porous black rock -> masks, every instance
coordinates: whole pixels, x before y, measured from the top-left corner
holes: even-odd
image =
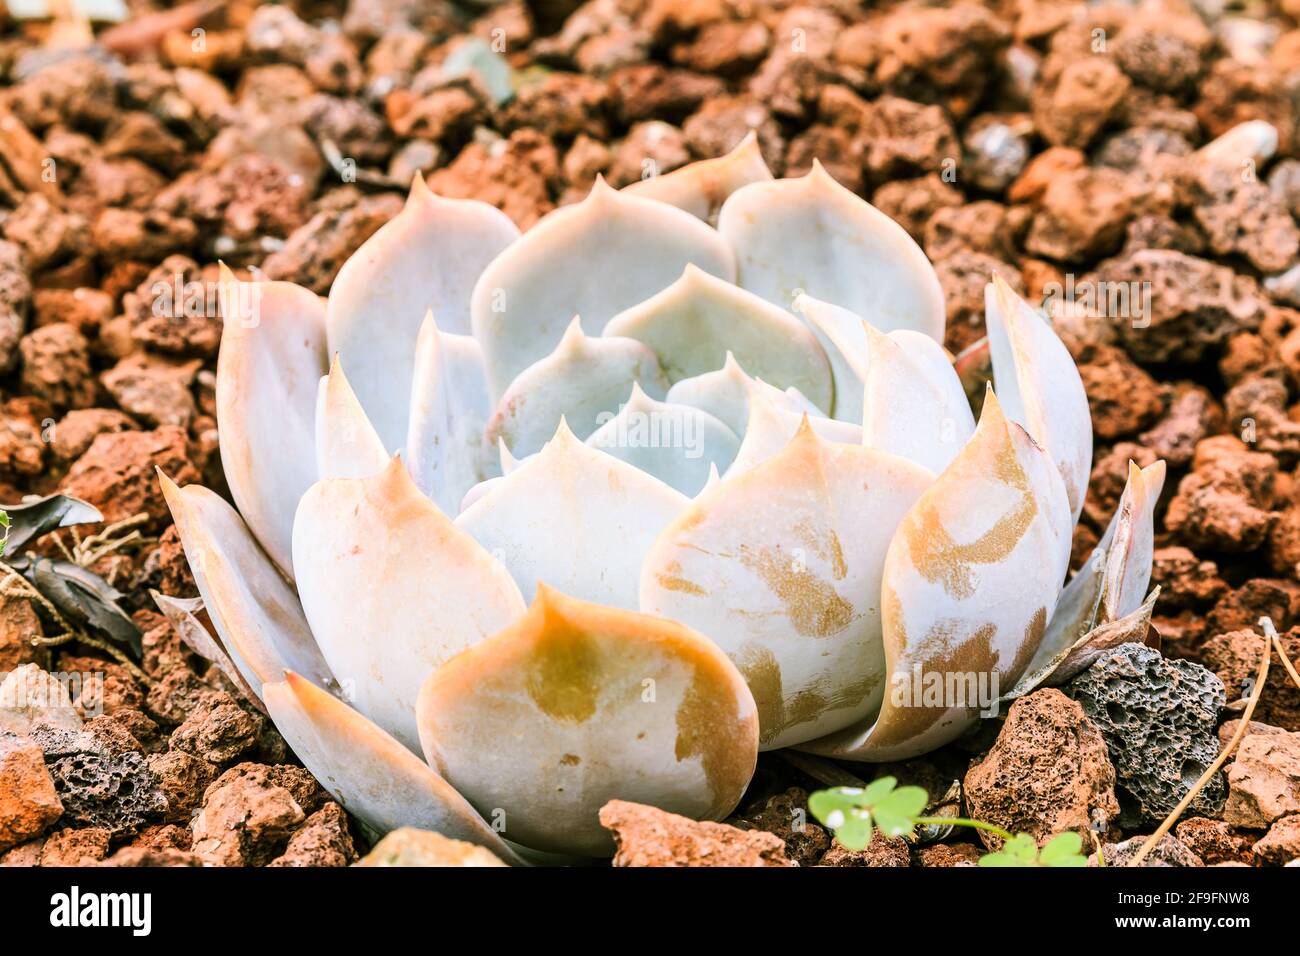
[[[115,750],[94,734],[84,731],[41,729],[31,736],[42,749],[47,768],[64,808],[63,821],[70,826],[104,827],[115,837],[134,833],[144,824],[160,818],[168,806],[158,779],[141,752]]]
[[[1161,822],[1218,755],[1217,721],[1227,697],[1220,678],[1201,665],[1188,661],[1166,659],[1157,651],[1138,643],[1127,643],[1104,655],[1066,687],[1067,694],[1077,701],[1105,739],[1118,783],[1122,824]],[[1209,781],[1192,803],[1192,811],[1203,816],[1218,816],[1227,792],[1221,773]]]

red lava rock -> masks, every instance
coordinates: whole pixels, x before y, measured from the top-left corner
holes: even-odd
[[[1036,88],[1032,103],[1035,123],[1042,136],[1054,146],[1086,147],[1117,112],[1129,90],[1131,82],[1110,57],[1090,56],[1063,62],[1052,56],[1044,63],[1041,84]]]
[[[1300,813],[1300,733],[1262,734],[1247,734],[1241,742],[1228,769],[1229,792],[1222,819],[1233,826],[1264,829],[1285,816]]]
[[[1253,845],[1253,850],[1256,856],[1266,864],[1282,866],[1300,858],[1300,815],[1291,815],[1278,820],[1271,826],[1265,836]]]
[[[283,853],[291,835],[323,801],[323,793],[310,774],[300,768],[268,766],[244,763],[226,772],[207,788],[202,805],[191,821],[194,851],[208,866],[263,865]]]
[[[191,248],[197,239],[198,231],[191,221],[154,210],[143,212],[128,209],[108,208],[103,211],[94,223],[92,237],[96,253],[108,260],[135,258],[155,260],[175,252],[182,252]]]
[[[180,485],[198,480],[198,473],[188,456],[185,434],[180,428],[164,426],[151,431],[131,431],[98,434],[88,449],[73,465],[64,483],[64,491],[93,503],[103,513],[106,523],[120,521],[140,513],[148,513],[151,527],[156,529],[169,520],[169,513],[157,490],[155,467],[160,468]]]
[[[767,106],[756,98],[746,95],[725,95],[708,99],[683,124],[683,130],[694,154],[701,158],[711,158],[723,155],[736,147],[750,131],[756,132],[762,154],[769,167],[778,175],[785,148],[780,127]]]
[[[750,73],[767,55],[772,39],[769,29],[759,20],[716,21],[705,25],[692,40],[673,45],[670,56],[674,64],[704,73],[717,75],[726,78],[736,78]]]
[[[1181,468],[1191,463],[1197,443],[1203,439],[1221,430],[1223,423],[1223,411],[1208,390],[1201,386],[1185,382],[1175,385],[1165,416],[1137,439],[1141,444],[1148,447],[1159,457],[1165,459],[1171,468]]]
[[[32,409],[11,401],[0,407],[0,475],[11,477],[29,477],[41,474],[44,470],[47,441],[53,431],[53,418],[38,419],[29,413]]]
[[[604,83],[580,74],[556,72],[547,75],[541,82],[524,87],[502,111],[500,118],[500,128],[505,135],[524,128],[536,130],[548,139],[569,141],[581,132],[604,140],[607,135],[606,113],[608,92]]]
[[[1135,284],[1140,290],[1146,282],[1151,292],[1143,298],[1150,314],[1136,317],[1141,320],[1116,323],[1123,345],[1135,360],[1145,363],[1181,362],[1194,363],[1238,330],[1255,327],[1260,320],[1263,303],[1256,281],[1212,262],[1173,251],[1152,249],[1138,251],[1103,263],[1088,281]]]
[[[357,856],[348,827],[346,814],[337,803],[330,802],[310,816],[290,839],[285,852],[267,865],[274,867],[346,867],[356,861]]]
[[[33,269],[40,270],[64,261],[86,248],[90,241],[89,224],[83,215],[58,209],[45,195],[30,192],[3,222],[4,237],[22,248],[29,266]]]
[[[438,194],[452,198],[473,198],[491,203],[511,217],[522,230],[528,228],[553,207],[552,193],[560,178],[559,158],[553,145],[535,130],[520,129],[504,140],[488,145],[477,142],[470,143],[449,166],[437,171],[430,179],[429,185]]]
[[[1295,461],[1300,455],[1300,423],[1289,418],[1287,385],[1283,381],[1265,374],[1255,374],[1237,383],[1225,396],[1225,411],[1229,424],[1259,451],[1290,461]]]
[[[982,200],[967,205],[938,208],[927,224],[923,245],[927,254],[935,261],[944,259],[963,248],[1005,260],[1016,258],[1017,239],[1027,221],[1023,206],[1012,210],[998,203]]]
[[[125,358],[100,377],[106,390],[125,411],[152,428],[167,425],[187,428],[197,411],[191,389],[195,377],[201,366],[200,360],[174,361],[137,352]]]
[[[1229,699],[1243,695],[1239,692],[1256,674],[1263,649],[1263,637],[1254,621],[1248,628],[1215,635],[1205,642],[1201,652],[1204,663],[1216,672],[1228,690]],[[1256,710],[1255,720],[1287,731],[1300,732],[1300,693],[1283,668],[1274,664]],[[1293,662],[1300,658],[1300,629],[1294,628],[1279,635],[1282,645]]]
[[[124,847],[99,865],[106,867],[200,867],[205,865],[203,859],[197,854],[176,849],[159,849],[136,847]]]
[[[263,729],[264,721],[240,707],[230,695],[223,692],[214,692],[204,696],[189,713],[184,721],[172,734],[170,740],[171,749],[195,755],[213,764],[220,765],[247,755],[256,748]]]
[[[1002,275],[1017,292],[1023,292],[1023,283],[1017,271],[1005,261],[964,248],[954,251],[935,267],[945,298],[947,323],[945,344],[956,354],[984,335],[984,291],[992,274]]]
[[[776,835],[761,831],[746,831],[720,823],[698,822],[651,807],[614,799],[600,810],[600,824],[612,832],[616,848],[613,865],[617,867],[668,866],[742,866],[746,867],[797,866],[785,855],[783,842]]]
[[[1154,379],[1130,360],[1124,351],[1110,346],[1089,346],[1075,356],[1084,385],[1092,415],[1094,434],[1104,442],[1134,435],[1156,421],[1165,409],[1160,387]]]
[[[831,838],[827,831],[811,818],[807,805],[807,792],[798,788],[791,788],[783,793],[775,795],[745,813],[733,816],[727,823],[740,829],[762,831],[774,834],[784,842],[786,855],[800,866],[815,865],[831,845]]]
[[[691,158],[683,133],[676,127],[660,121],[650,121],[634,126],[615,152],[608,177],[612,185],[619,187],[656,175],[669,172],[688,163]]]
[[[37,329],[25,336],[20,344],[22,366],[21,381],[25,392],[43,399],[58,409],[83,408],[94,404],[95,384],[92,377],[88,342],[74,327],[66,323],[55,323]]]
[[[1025,242],[1026,251],[1063,262],[1090,260],[1118,250],[1131,210],[1131,203],[1124,177],[1115,171],[1102,168],[1087,168],[1065,173],[1051,180],[1043,194],[1039,211],[1034,218]]]
[[[217,277],[214,270],[202,270],[195,261],[185,256],[175,255],[166,258],[123,298],[123,312],[130,320],[132,339],[151,350],[172,355],[215,357],[220,343],[221,323],[216,293]]]
[[[718,78],[680,69],[673,69],[657,64],[640,64],[615,70],[608,79],[611,112],[616,121],[625,127],[644,120],[657,119],[680,124],[704,103],[725,93],[725,83]]]
[[[45,839],[39,865],[47,867],[92,866],[107,857],[112,833],[108,829],[97,827],[89,827],[78,829],[64,829],[49,834]]]
[[[390,126],[402,139],[417,138],[439,144],[461,144],[486,117],[488,105],[485,97],[474,83],[462,78],[444,84],[420,96],[412,90],[401,89],[391,92],[385,102],[385,112]]]
[[[959,207],[963,201],[961,192],[945,182],[938,173],[911,180],[892,180],[879,187],[871,197],[871,202],[897,222],[918,242],[923,241],[926,227],[931,218],[941,209]]]
[[[921,172],[943,169],[946,160],[950,167],[957,162],[961,154],[957,138],[951,124],[941,108],[919,104],[899,97],[884,96],[873,103],[865,129],[868,145],[865,162],[869,172],[879,178],[896,176],[909,170]]]
[[[977,866],[981,855],[979,849],[972,844],[966,843],[946,844],[941,843],[917,849],[917,857],[921,866],[947,868]]]
[[[1209,614],[1207,622],[1213,634],[1256,627],[1261,616],[1268,615],[1280,629],[1290,628],[1300,617],[1300,585],[1292,581],[1262,578],[1254,578],[1225,595]]]
[[[126,844],[127,847],[145,850],[175,850],[190,851],[192,844],[192,836],[188,828],[173,824],[158,824],[145,827]]]
[[[1197,458],[1206,447],[1224,448],[1209,460],[1195,462],[1193,471],[1182,479],[1166,513],[1165,526],[1192,547],[1207,547],[1228,552],[1254,551],[1264,543],[1273,525],[1277,463],[1271,456],[1248,451],[1241,443],[1229,438],[1230,445],[1209,438],[1197,445]]]
[[[28,739],[0,733],[0,848],[5,850],[38,836],[62,815],[63,807],[44,761],[42,751]]]
[[[59,672],[78,676],[73,704],[87,720],[101,714],[108,715],[125,710],[139,711],[144,702],[144,694],[130,673],[119,664],[92,657],[75,657],[65,654],[58,661]]]
[[[235,241],[256,239],[262,236],[286,237],[307,219],[307,197],[302,178],[277,162],[255,154],[234,158],[214,172],[201,172],[187,175],[159,195],[156,201],[157,208],[173,217],[188,219],[218,230]],[[174,249],[168,249],[152,257],[155,261]]]
[[[1086,157],[1079,149],[1058,146],[1050,148],[1032,158],[1019,177],[1008,189],[1007,198],[1012,202],[1027,202],[1036,203],[1041,200],[1051,183],[1065,174],[1079,169],[1086,164]]]
[[[1210,248],[1218,255],[1240,254],[1261,271],[1281,270],[1293,263],[1300,248],[1300,231],[1290,213],[1270,192],[1266,185],[1254,179],[1244,179],[1238,169],[1209,167],[1201,171],[1195,182],[1192,206],[1194,216],[1208,239]]]
[[[1294,145],[1296,125],[1294,108],[1288,99],[1286,85],[1278,74],[1263,64],[1245,64],[1226,58],[1214,63],[1198,85],[1200,97],[1193,110],[1209,137],[1217,137],[1243,122],[1262,118],[1277,127],[1283,151],[1291,151]]]
[[[1188,549],[1181,546],[1168,546],[1154,550],[1151,584],[1161,586],[1160,604],[1163,609],[1190,607],[1203,607],[1218,600],[1227,589],[1227,585],[1219,575],[1217,566],[1213,561],[1201,559]]]
[[[293,232],[286,241],[284,247],[266,259],[264,270],[269,278],[295,282],[321,294],[326,294],[343,262],[381,226],[400,212],[402,207],[402,198],[391,193],[365,197],[349,186],[331,193],[319,204],[312,218]]]
[[[34,663],[40,665],[48,662],[48,651],[31,645],[31,640],[44,636],[39,619],[30,601],[17,595],[0,595],[0,673],[8,673],[24,665]]]
[[[70,464],[85,453],[98,435],[137,429],[137,425],[128,415],[116,410],[100,408],[89,408],[71,410],[56,423],[52,430],[50,449],[54,459],[65,466]]]
[[[1015,701],[991,751],[973,763],[965,778],[964,793],[972,816],[1017,833],[1027,832],[1041,843],[1057,833],[1072,831],[1086,835],[1095,818],[1106,824],[1120,813],[1115,794],[1115,773],[1107,755],[1105,741],[1077,704],[1055,689],[1044,689]],[[979,837],[988,849],[1000,848],[1002,840],[981,830]]]
[[[1207,865],[1229,862],[1249,863],[1251,858],[1251,838],[1237,832],[1226,822],[1200,817],[1191,817],[1178,822],[1174,831],[1177,839],[1201,859]]]
[[[910,865],[910,856],[907,842],[900,837],[885,837],[879,830],[875,830],[868,846],[860,851],[852,851],[835,842],[816,863],[820,866],[837,867],[906,867]]]
[[[180,823],[188,823],[194,811],[201,803],[206,789],[215,779],[217,769],[204,760],[182,751],[173,750],[166,753],[154,754],[148,758],[149,767],[158,776],[159,786],[168,802],[164,819]]]
[[[50,288],[38,290],[33,296],[33,325],[38,327],[59,322],[66,322],[88,337],[96,334],[100,326],[113,317],[115,305],[111,295],[99,289],[81,287],[73,289]]]

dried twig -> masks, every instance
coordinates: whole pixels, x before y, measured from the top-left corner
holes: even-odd
[[[1277,640],[1277,633],[1272,621],[1266,616],[1258,621],[1265,634],[1264,649],[1251,695],[1241,716],[1239,725],[1233,736],[1216,759],[1198,779],[1179,803],[1126,865],[1132,867],[1141,866],[1143,861],[1177,821],[1181,815],[1232,754],[1246,734],[1252,717],[1263,691],[1267,679],[1273,646],[1273,642]]]
[[[1274,629],[1271,635],[1272,644],[1278,655],[1284,667],[1297,687],[1300,688],[1300,675],[1287,655],[1282,645],[1280,637]]]

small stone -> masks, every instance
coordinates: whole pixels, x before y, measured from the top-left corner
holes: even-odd
[[[106,867],[199,867],[204,865],[202,858],[197,854],[176,849],[159,849],[136,847],[124,847],[99,865]]]
[[[1154,549],[1151,583],[1161,587],[1160,601],[1162,609],[1188,607],[1202,607],[1219,599],[1227,589],[1227,585],[1220,576],[1215,562],[1201,559],[1190,550],[1179,545]]]
[[[44,842],[39,864],[44,867],[62,867],[93,866],[107,856],[112,834],[108,829],[97,827],[88,827],[77,829],[63,829],[50,834]]]
[[[125,413],[112,409],[88,408],[71,410],[54,425],[51,449],[54,458],[61,463],[70,464],[86,452],[97,435],[132,430],[139,426]]]
[[[1175,836],[1207,865],[1214,865],[1225,862],[1236,862],[1249,863],[1251,859],[1251,838],[1238,833],[1226,822],[1202,817],[1192,817],[1180,821],[1175,828]]]
[[[791,788],[783,793],[773,796],[744,814],[734,816],[727,822],[741,829],[763,831],[774,834],[783,840],[787,856],[802,866],[815,865],[831,845],[830,835],[810,815],[807,804],[807,792],[798,788]]]
[[[1228,799],[1223,811],[1223,821],[1235,826],[1263,829],[1282,817],[1300,812],[1300,733],[1289,732],[1280,734],[1248,734],[1241,742],[1228,769]]]
[[[836,841],[818,860],[816,865],[834,867],[910,867],[910,855],[907,842],[900,837],[886,837],[877,829],[873,833],[871,842],[863,850],[857,851],[848,850]]]
[[[1160,386],[1152,377],[1134,363],[1123,350],[1107,345],[1085,346],[1075,357],[1092,415],[1094,434],[1104,442],[1132,436],[1156,422],[1164,411],[1164,401]]]
[[[210,763],[220,765],[250,754],[257,746],[264,722],[239,706],[235,699],[226,693],[217,691],[204,695],[197,705],[190,711],[185,720],[170,736],[171,750],[192,754]]]
[[[0,685],[0,731],[25,736],[37,725],[70,730],[80,730],[83,721],[73,706],[66,686],[36,664],[30,663],[11,671]]]
[[[205,792],[216,777],[216,768],[204,760],[184,752],[173,751],[151,755],[147,759],[148,765],[157,777],[159,786],[167,802],[164,819],[180,823],[188,823],[194,810],[201,804]]]
[[[504,140],[498,140],[489,144],[476,141],[467,145],[450,165],[434,172],[429,181],[430,188],[438,194],[451,198],[472,198],[487,202],[502,210],[523,230],[529,227],[554,207],[553,190],[561,177],[559,156],[553,143],[535,130],[520,128]]]
[[[151,431],[132,431],[98,434],[88,450],[72,465],[62,489],[95,505],[102,512],[106,523],[121,521],[140,513],[148,514],[150,530],[158,530],[170,521],[169,513],[158,491],[156,467],[182,486],[199,480],[199,473],[189,459],[185,431],[173,426],[164,426]]]
[[[1159,457],[1164,458],[1171,468],[1184,468],[1192,461],[1196,445],[1207,436],[1221,430],[1223,414],[1213,395],[1202,386],[1187,382],[1177,383],[1164,417],[1148,430],[1139,436],[1139,442],[1148,447]]]
[[[44,751],[46,764],[65,811],[65,820],[74,825],[104,827],[116,836],[133,833],[146,822],[161,815],[166,805],[156,777],[146,764],[144,756],[137,752],[116,752],[92,733],[42,730],[32,734]]]
[[[1261,610],[1240,629],[1214,635],[1201,647],[1201,656],[1205,664],[1215,671],[1233,698],[1246,696],[1253,685],[1264,647],[1264,639],[1257,625]],[[1255,712],[1254,721],[1274,727],[1281,731],[1300,732],[1300,691],[1283,668],[1276,661],[1271,668]],[[1279,634],[1284,651],[1292,661],[1300,660],[1300,627]]]
[[[197,412],[190,386],[201,365],[200,360],[175,362],[137,352],[123,359],[113,368],[103,374],[100,379],[105,388],[122,409],[152,427],[167,425],[187,428]]]
[[[5,850],[38,836],[62,815],[63,807],[50,774],[46,768],[40,748],[33,741],[0,732],[0,850]]]
[[[1300,860],[1300,815],[1290,815],[1277,820],[1270,828],[1264,837],[1253,845],[1253,850],[1256,856],[1266,864],[1278,866],[1290,865],[1293,861]]]
[[[1121,804],[1141,821],[1160,823],[1219,754],[1215,733],[1218,717],[1226,701],[1223,684],[1210,670],[1189,661],[1164,659],[1159,652],[1140,644],[1127,643],[1105,654],[1068,685],[1068,693],[1079,704],[1105,740],[1120,788]],[[1224,798],[1223,780],[1216,775],[1193,800],[1193,811],[1216,816]]]
[[[43,636],[41,625],[31,601],[17,594],[0,594],[0,673],[7,673],[29,663],[42,664],[48,662],[48,651],[32,645],[32,641]]]
[[[600,824],[613,833],[616,850],[612,865],[621,867],[737,866],[751,867],[796,866],[785,854],[783,841],[776,835],[762,831],[744,830],[715,822],[698,822],[648,806],[614,799],[600,810]]]
[[[452,839],[433,832],[410,827],[402,827],[388,833],[355,865],[363,867],[503,867],[507,865],[485,848],[463,841]]]
[[[267,865],[275,867],[341,867],[350,865],[356,860],[357,856],[348,827],[346,814],[338,803],[330,802],[308,818],[289,840],[285,853]]]
[[[1172,835],[1166,833],[1152,850],[1143,860],[1142,867],[1200,867],[1205,865],[1203,861],[1185,845]],[[1147,840],[1147,836],[1136,836],[1119,843],[1105,843],[1102,849],[1106,867],[1122,867],[1127,866]],[[1089,857],[1089,866],[1099,866],[1096,853]]]
[[[940,843],[920,848],[916,853],[921,866],[946,868],[978,866],[981,853],[975,845],[968,843],[947,844]]]
[[[319,204],[313,216],[290,235],[282,248],[267,258],[263,268],[270,279],[295,282],[319,294],[326,294],[343,263],[377,230],[402,210],[402,198],[394,194],[363,196],[350,186],[330,194]]]
[[[1195,463],[1193,471],[1182,479],[1166,513],[1165,524],[1167,529],[1180,535],[1186,545],[1236,553],[1253,551],[1264,544],[1275,520],[1273,511],[1277,462],[1270,456],[1245,450],[1244,445],[1239,448],[1233,447],[1207,461]]]
[[[1062,64],[1053,56],[1044,64],[1042,80],[1035,90],[1032,101],[1034,119],[1037,129],[1048,142],[1056,146],[1086,147],[1112,118],[1122,104],[1131,86],[1130,81],[1108,56],[1088,56]]]
[[[1112,253],[1119,248],[1132,207],[1123,175],[1105,168],[1085,168],[1066,173],[1052,180],[1043,194],[1041,207],[1033,221],[1025,241],[1025,249],[1031,253],[1063,262],[1092,259]]]
[[[95,404],[95,382],[91,375],[89,345],[85,337],[68,323],[55,323],[37,329],[22,338],[20,345],[22,366],[21,381],[25,392],[45,400],[57,409],[82,408]]]
[[[202,806],[192,818],[193,850],[207,865],[222,866],[265,865],[284,851],[291,834],[306,818],[306,813],[288,789],[277,785],[267,778],[245,774],[233,777],[224,775],[208,788]]]
[[[1106,826],[1120,811],[1114,792],[1115,772],[1107,756],[1105,741],[1079,705],[1055,689],[1042,689],[1014,702],[991,750],[972,765],[965,778],[964,791],[971,816],[1016,833],[1028,833],[1041,843],[1058,833],[1069,831],[1085,834],[1096,821]],[[987,848],[997,850],[1004,841],[982,830],[978,835]]]

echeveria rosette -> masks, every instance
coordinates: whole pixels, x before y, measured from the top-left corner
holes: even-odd
[[[217,394],[223,462],[237,511],[206,488],[163,485],[204,601],[226,651],[301,759],[347,808],[380,832],[407,823],[475,841],[516,862],[546,854],[602,855],[613,848],[596,815],[609,798],[637,800],[700,819],[723,819],[743,795],[759,750],[790,746],[850,760],[892,760],[923,753],[959,736],[978,720],[977,704],[900,703],[888,689],[916,672],[984,674],[1013,696],[1084,665],[1100,646],[1141,633],[1150,614],[1151,515],[1164,470],[1134,470],[1115,519],[1090,563],[1062,589],[1091,461],[1091,426],[1079,373],[1046,319],[995,278],[987,293],[988,353],[995,379],[977,424],[943,340],[945,306],[934,270],[904,230],[816,168],[802,178],[773,180],[751,137],[734,152],[618,191],[599,181],[585,201],[554,211],[524,235],[487,204],[435,197],[418,178],[404,210],[363,245],[342,269],[326,303],[292,284],[222,281],[223,335]],[[644,440],[646,422],[677,441]]]

